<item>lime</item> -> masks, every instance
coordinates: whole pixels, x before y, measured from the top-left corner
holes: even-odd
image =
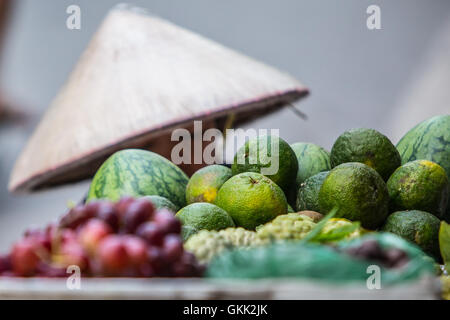
[[[418,245],[420,247],[427,253],[439,259],[439,242],[438,237],[440,222],[438,218],[428,212],[416,210],[411,210],[409,211],[398,211],[393,213],[387,218],[386,222],[382,228],[383,231],[390,232],[395,234]]]
[[[446,209],[448,198],[448,179],[445,171],[440,165],[428,160],[416,160],[405,164],[396,170],[389,179],[387,183],[389,193],[391,200],[393,210],[414,210],[412,209],[422,210],[434,214],[439,218],[443,217]]]
[[[183,230],[182,231],[183,239],[187,239],[191,235],[203,229],[210,230],[218,230],[230,227],[234,227],[235,225],[233,220],[227,212],[215,205],[208,203],[195,203],[182,208],[175,216],[181,221]]]
[[[190,179],[187,185],[186,192],[186,200],[188,204],[199,202],[203,202],[214,203],[218,191],[225,181],[226,181],[232,176],[232,172],[230,168],[220,165],[211,165],[200,169],[193,174]]]
[[[237,226],[253,230],[259,225],[270,221],[278,215],[287,213],[287,202],[284,194],[280,187],[268,178],[258,173],[250,172],[235,175],[224,183],[220,189],[215,203],[230,214]]]
[[[340,165],[331,170],[325,179],[319,192],[319,205],[321,214],[328,214],[334,207],[339,208],[336,216],[348,219],[352,221],[360,221],[363,228],[374,229],[383,223],[388,214],[389,196],[386,185],[380,175],[373,169],[368,166],[361,163],[354,162]]]
[[[340,164],[350,162],[358,162],[363,163],[376,170],[380,175],[386,181],[395,169],[401,165],[401,159],[398,151],[388,138],[376,130],[370,129],[360,128],[347,131],[338,137],[332,148],[330,157],[332,168]]]
[[[246,172],[255,172],[265,175],[273,181],[285,191],[288,191],[291,186],[295,184],[295,181],[298,170],[298,162],[295,154],[287,142],[276,136],[267,135],[261,136],[255,139],[247,141],[244,146],[239,149],[234,158],[232,169],[233,175]]]

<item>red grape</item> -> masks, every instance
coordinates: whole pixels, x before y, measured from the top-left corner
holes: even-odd
[[[177,264],[173,264],[171,268],[171,275],[175,277],[182,277],[189,276],[190,272],[191,274],[191,270],[190,266],[187,265],[182,263],[175,263]]]
[[[162,229],[164,233],[168,234],[170,233],[174,233],[179,234],[181,231],[181,222],[177,219],[173,213],[168,210],[164,209],[161,209],[155,214],[154,219],[155,224]]]
[[[177,262],[172,265],[172,272],[173,276],[180,277],[184,277],[201,276],[204,270],[203,266],[199,266],[194,255],[190,252],[184,251],[180,258]]]
[[[138,199],[133,202],[129,204],[123,216],[123,225],[125,232],[130,233],[134,233],[139,225],[150,219],[153,214],[154,207],[151,202],[146,199]]]
[[[95,203],[84,206],[82,205],[78,205],[71,209],[60,219],[59,226],[63,228],[67,228],[74,229],[86,222],[90,218],[94,217],[95,212],[93,209]]]
[[[6,255],[2,255],[4,256],[0,256],[0,273],[7,272],[5,271],[10,271],[12,267],[11,265],[11,261],[10,256]]]
[[[150,264],[155,273],[159,275],[162,275],[166,264],[165,256],[162,250],[162,249],[152,246],[147,250],[148,261]]]
[[[102,200],[94,200],[84,205],[84,209],[87,213],[87,215],[91,218],[95,217],[99,207],[100,205],[101,207],[102,203],[106,203],[108,201]],[[83,206],[82,204],[81,206]]]
[[[143,263],[147,262],[147,245],[144,240],[136,236],[128,235],[129,236],[124,236],[123,241],[124,246],[126,250],[130,263],[134,266],[138,266]]]
[[[77,240],[77,235],[73,230],[69,229],[62,229],[59,233],[59,239],[61,243],[64,243]]]
[[[116,204],[115,207],[119,215],[119,217],[122,217],[127,210],[128,206],[135,201],[135,199],[131,197],[127,196],[126,197],[122,197]]]
[[[158,246],[162,245],[165,234],[163,230],[157,226],[154,222],[145,222],[139,226],[136,232],[136,234],[145,240],[150,244],[153,245]]]
[[[152,277],[156,275],[154,270],[150,263],[146,262],[141,264],[138,266],[138,275],[142,277]]]
[[[11,262],[13,271],[17,274],[21,276],[30,276],[34,274],[37,265],[39,261],[39,257],[37,253],[38,248],[35,242],[32,239],[26,238],[14,244],[11,254]]]
[[[119,219],[118,212],[114,205],[115,204],[113,204],[109,202],[103,201],[98,203],[97,210],[95,214],[96,217],[102,220],[108,224],[112,229],[113,231],[117,231],[119,227]]]
[[[120,275],[126,268],[129,264],[127,252],[123,242],[123,237],[116,235],[109,235],[100,242],[98,250],[98,256],[102,269],[106,275]]]
[[[50,224],[45,227],[45,233],[48,238],[49,238],[50,242],[53,242],[58,235],[59,237],[60,230],[66,230],[72,232],[74,231],[72,230],[67,228],[65,229],[61,229],[55,224]]]
[[[183,244],[181,239],[178,235],[174,235],[170,234],[171,235],[167,235],[164,239],[162,248],[166,258],[169,262],[174,262],[178,260],[182,254],[183,252]]]
[[[89,266],[89,262],[88,257],[85,251],[80,243],[76,241],[71,240],[61,244],[59,255],[55,256],[59,258],[57,262],[62,265],[66,267],[72,265],[76,265],[82,270],[86,270]]]
[[[41,247],[47,251],[51,251],[51,239],[49,235],[43,230],[31,230],[33,231],[28,230],[25,234],[25,239],[29,239],[35,243],[37,247]]]
[[[80,231],[79,236],[80,241],[84,248],[91,254],[95,253],[99,243],[104,237],[112,232],[110,226],[103,221],[99,219],[91,219],[84,225]]]

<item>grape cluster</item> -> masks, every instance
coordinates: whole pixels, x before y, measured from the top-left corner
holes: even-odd
[[[71,265],[79,266],[83,276],[160,277],[188,277],[201,276],[204,267],[199,265],[194,255],[184,250],[181,238],[181,224],[171,211],[164,209],[156,210],[148,199],[126,197],[115,203],[104,201],[91,202],[85,205],[79,205],[71,209],[60,219],[59,223],[49,225],[43,229],[26,231],[23,238],[13,245],[12,249],[8,255],[0,256],[0,276],[18,276],[67,277],[66,268]]]

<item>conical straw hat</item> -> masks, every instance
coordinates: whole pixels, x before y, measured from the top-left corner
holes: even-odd
[[[107,156],[118,150],[128,147],[148,146],[155,137],[168,134],[172,129],[190,124],[193,119],[212,120],[234,112],[238,116],[253,116],[262,110],[278,108],[294,101],[306,94],[308,89],[292,77],[216,43],[161,19],[131,9],[115,8],[109,13],[96,33],[64,86],[47,111],[16,163],[11,176],[9,187],[10,191],[29,190],[78,180],[91,176]]]

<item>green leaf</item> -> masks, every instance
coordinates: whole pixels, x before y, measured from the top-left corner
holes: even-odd
[[[341,240],[355,231],[359,228],[360,228],[360,223],[358,222],[354,222],[354,223],[336,228],[329,231],[325,233],[319,233],[314,239],[314,241],[321,242],[325,242],[336,241]]]
[[[440,226],[439,235],[439,242],[441,255],[444,261],[445,266],[447,271],[450,271],[450,225],[448,224],[444,221],[442,221]]]
[[[335,207],[311,230],[301,241],[303,243],[309,242],[313,242],[318,237],[328,221],[335,216],[339,209]]]

